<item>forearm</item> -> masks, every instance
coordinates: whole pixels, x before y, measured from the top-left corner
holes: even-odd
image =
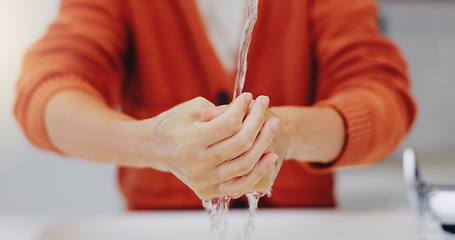
[[[115,163],[124,166],[140,166],[141,162],[139,154],[140,142],[140,133],[131,123],[136,120],[124,114],[118,112],[110,108],[97,98],[78,90],[65,90],[58,93],[51,98],[45,108],[45,124],[49,138],[52,143],[58,150],[67,155],[97,162]]]
[[[281,121],[281,125],[282,129],[280,133],[286,140],[287,149],[285,159],[294,159],[299,161],[323,163],[328,163],[336,159],[342,151],[345,141],[345,128],[343,118],[335,109],[328,107],[310,107],[285,106],[269,108],[273,114],[277,116]]]

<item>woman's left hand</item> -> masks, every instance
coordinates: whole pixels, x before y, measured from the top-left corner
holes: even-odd
[[[254,187],[250,192],[259,192],[262,196],[266,194],[272,186],[280,169],[283,162],[286,158],[287,153],[288,149],[288,135],[286,132],[286,128],[281,122],[280,125],[276,131],[271,141],[269,146],[263,154],[267,154],[272,153],[278,155],[279,157],[278,161],[275,163],[275,167],[271,168],[264,176]],[[202,121],[209,121],[215,118],[226,110],[226,106],[220,106],[215,108],[209,108],[204,110],[201,115]],[[273,111],[267,110],[266,121],[273,121],[280,120],[274,115]],[[254,102],[253,101],[249,107],[253,106]],[[264,122],[264,126],[266,125]]]
[[[279,156],[278,162],[277,160],[274,168],[270,169],[268,173],[254,186],[254,191],[259,192],[262,196],[268,193],[272,186],[280,170],[282,164],[285,159],[287,159],[287,154],[289,142],[289,134],[286,133],[286,128],[285,123],[281,122],[273,137],[269,146],[264,153],[264,154],[272,152]],[[273,118],[279,119],[269,108],[266,115],[268,119]]]

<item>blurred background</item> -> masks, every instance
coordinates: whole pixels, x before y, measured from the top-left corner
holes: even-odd
[[[342,169],[337,172],[337,194],[340,207],[347,209],[372,208],[390,208],[408,205],[401,173],[401,152],[406,147],[412,147],[417,151],[424,179],[436,183],[450,183],[455,185],[455,96],[454,92],[455,88],[455,1],[431,0],[424,1],[406,0],[381,0],[380,5],[381,21],[384,33],[394,40],[407,58],[412,79],[412,91],[419,104],[419,115],[412,131],[408,137],[394,153],[384,161],[373,166],[357,168]],[[120,212],[124,210],[124,204],[117,187],[115,167],[108,165],[89,163],[76,159],[65,158],[39,150],[30,144],[23,135],[12,114],[12,109],[14,98],[14,85],[20,73],[22,57],[29,46],[43,35],[48,25],[56,16],[60,0],[1,0],[0,5],[0,149],[0,214],[87,213]]]

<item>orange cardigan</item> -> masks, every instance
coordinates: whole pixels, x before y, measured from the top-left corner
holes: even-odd
[[[343,115],[346,126],[346,142],[343,152],[331,166],[298,163],[291,160],[284,163],[274,185],[272,197],[262,199],[260,205],[272,207],[334,206],[332,171],[339,167],[371,163],[383,159],[397,146],[412,125],[416,109],[408,88],[409,82],[403,58],[395,47],[379,33],[375,3],[371,0],[259,0],[259,19],[255,28],[249,56],[249,64],[245,88],[256,96],[262,94],[270,96],[272,106],[289,105],[331,105]],[[190,0],[63,0],[60,13],[43,38],[30,48],[24,60],[23,71],[17,86],[17,96],[14,112],[27,137],[40,148],[57,152],[48,139],[43,119],[43,110],[49,98],[61,89],[76,88],[99,97],[113,108],[121,107],[122,111],[138,119],[149,118],[182,102],[200,95],[218,104],[228,102],[234,87],[234,74],[225,72],[209,42],[195,4]],[[192,191],[171,174],[148,169],[119,168],[119,183],[130,209],[201,208],[201,202]]]

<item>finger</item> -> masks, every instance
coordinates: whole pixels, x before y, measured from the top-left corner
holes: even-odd
[[[254,186],[259,182],[262,178],[274,165],[279,158],[277,154],[273,153],[268,153],[263,155],[260,160],[254,168],[248,175],[236,178],[226,182],[220,184],[219,189],[221,196],[227,196],[242,195],[249,192],[253,191]]]
[[[214,119],[226,111],[229,106],[230,105],[223,105],[213,108],[207,108],[202,110],[201,115],[201,121],[204,122],[210,121]],[[250,107],[251,109],[251,105],[256,101],[252,100],[250,103],[249,109]]]
[[[198,127],[197,131],[205,138],[203,140],[208,146],[227,138],[237,133],[242,127],[242,123],[248,111],[248,107],[252,99],[252,93],[243,93],[228,107],[224,113],[212,120],[207,122],[198,122]]]
[[[274,181],[280,169],[278,165],[279,165],[280,159],[275,163],[274,167],[271,167],[268,172],[264,175],[258,183],[256,183],[254,187],[254,191],[261,193],[261,198],[264,194],[268,194],[267,193]]]
[[[248,151],[254,144],[259,133],[263,127],[264,123],[266,119],[266,109],[268,106],[269,101],[268,97],[262,96],[255,101],[250,112],[245,120],[241,129],[238,133],[231,137],[215,144],[209,147],[208,153],[213,153],[214,155],[213,159],[219,164],[229,159],[234,159]]]
[[[202,110],[201,115],[201,121],[203,122],[207,122],[212,120],[219,116],[227,110],[227,106],[225,105],[226,106],[222,106],[214,108],[207,108]]]
[[[271,118],[267,120],[250,150],[249,150],[236,159],[221,164],[215,168],[216,174],[218,177],[217,181],[222,182],[249,174],[254,168],[258,161],[264,153],[269,146],[272,140],[274,134],[279,125],[280,120],[275,118]]]
[[[223,105],[213,108],[207,108],[202,110],[201,115],[201,121],[204,122],[210,121],[214,119],[223,113],[228,109],[229,105]],[[256,101],[252,100],[250,103],[249,109],[250,107],[251,109],[251,105]]]

